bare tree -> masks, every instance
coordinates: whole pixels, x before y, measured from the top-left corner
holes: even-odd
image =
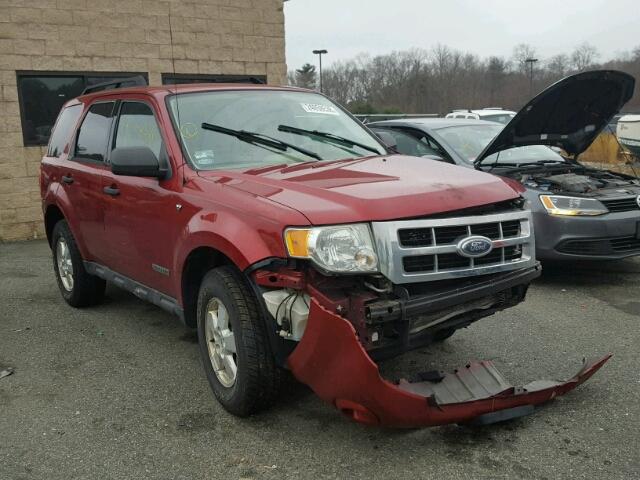
[[[577,47],[576,47],[571,56],[571,60],[573,68],[577,71],[583,71],[587,69],[593,65],[595,61],[599,56],[597,49],[592,45],[585,42]]]
[[[526,60],[532,58],[536,57],[536,52],[535,48],[530,45],[523,43],[516,45],[513,50],[512,59],[514,67],[517,71],[523,74],[527,74],[528,68]]]
[[[458,51],[444,45],[438,45],[429,50],[416,49],[375,56],[361,55],[346,61],[335,62],[323,72],[323,86],[325,93],[352,110],[365,113],[446,113],[455,108],[477,108],[496,106],[517,110],[529,100],[529,81],[526,60],[536,53],[532,46],[521,45],[514,49],[513,65],[502,57],[480,58],[476,55]],[[540,90],[574,71],[576,67],[570,55],[559,53],[545,62],[539,62],[536,66],[534,79],[536,91]],[[594,57],[580,64],[601,68],[621,70],[640,78],[640,46],[633,51],[621,53],[614,60],[596,66]],[[626,107],[627,111],[640,110],[640,88],[638,92]],[[291,71],[292,81],[295,81],[295,73]],[[521,62],[525,67],[524,71],[520,68]]]
[[[569,71],[571,67],[571,62],[570,58],[565,53],[555,55],[549,59],[546,63],[546,68],[549,74],[554,77],[561,78],[565,76]]]

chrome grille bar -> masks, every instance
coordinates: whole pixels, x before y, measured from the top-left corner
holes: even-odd
[[[419,282],[470,276],[513,270],[535,265],[535,248],[530,211],[513,211],[497,214],[466,217],[380,222],[372,222],[372,228],[377,248],[382,274],[397,284]],[[457,244],[464,235],[439,244],[437,230],[444,227],[459,227],[462,232],[466,231],[468,236],[473,235],[473,225],[496,224],[498,235],[492,239],[492,251],[484,257],[468,258],[458,254]],[[431,245],[415,247],[401,245],[398,230],[420,230],[420,238],[430,238],[424,229],[430,229]],[[428,265],[427,269],[407,272],[404,265],[404,258],[430,256],[423,265]],[[503,223],[508,221],[515,230],[515,221],[519,222],[518,235],[505,237]],[[412,269],[416,267],[416,260],[420,265],[420,258],[413,258]],[[452,267],[446,267],[447,263],[443,263],[445,257],[449,265],[457,265]],[[491,253],[499,249],[499,255]]]

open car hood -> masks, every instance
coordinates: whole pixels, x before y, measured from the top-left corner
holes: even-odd
[[[476,166],[489,156],[503,150],[515,147],[530,145],[547,145],[560,147],[570,155],[577,155],[586,150],[611,119],[633,95],[635,81],[632,76],[619,71],[602,70],[584,72],[569,76],[555,83],[528,102],[480,154],[475,161]]]

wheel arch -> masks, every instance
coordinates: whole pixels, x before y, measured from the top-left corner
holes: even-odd
[[[193,217],[183,230],[183,234],[178,244],[173,261],[173,271],[179,273],[174,280],[174,290],[184,311],[184,321],[189,326],[196,326],[197,297],[201,280],[207,271],[220,265],[232,265],[241,272],[260,261],[268,258],[284,256],[284,245],[280,238],[280,232],[264,227],[259,223],[223,211],[216,213],[200,214]]]
[[[50,246],[51,246],[53,230],[56,224],[61,220],[65,220],[66,218],[64,214],[60,208],[56,204],[51,204],[46,208],[44,216],[45,230],[47,240]]]
[[[185,260],[181,270],[181,282],[180,289],[182,300],[184,315],[184,321],[187,326],[195,328],[197,325],[197,305],[199,289],[203,279],[207,272],[216,267],[224,265],[236,265],[229,257],[219,250],[210,246],[203,245],[197,247],[190,251]]]

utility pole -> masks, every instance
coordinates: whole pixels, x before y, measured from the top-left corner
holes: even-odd
[[[322,94],[322,56],[323,54],[327,54],[329,52],[325,49],[321,49],[319,50],[313,50],[313,54],[315,54],[319,56],[319,71],[320,87],[319,89]]]
[[[539,59],[530,57],[525,60],[526,63],[529,64],[529,73],[530,87],[530,91],[529,96],[532,97],[533,95],[533,67],[535,62],[538,62],[538,60]]]

